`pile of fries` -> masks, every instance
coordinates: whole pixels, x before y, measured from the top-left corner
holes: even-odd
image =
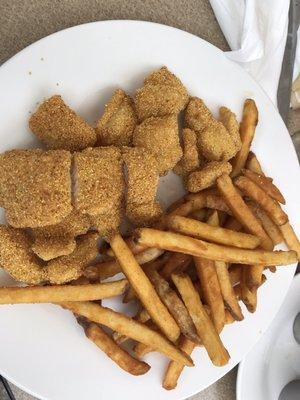
[[[280,204],[285,204],[284,197],[269,177],[265,176],[256,157],[250,150],[257,120],[257,110],[254,102],[247,101],[240,129],[242,147],[233,160],[231,173],[215,177],[214,185],[197,193],[189,193],[170,207],[165,215],[151,227],[137,228],[129,238],[124,238],[118,233],[111,236],[108,240],[110,246],[106,251],[107,260],[86,268],[81,278],[64,285],[0,288],[0,304],[33,303],[54,303],[72,312],[84,329],[86,336],[124,370],[133,375],[143,375],[151,368],[142,358],[151,351],[157,351],[171,359],[162,382],[164,389],[174,389],[184,367],[193,365],[191,355],[195,347],[203,346],[214,366],[222,366],[228,363],[230,356],[219,336],[226,325],[244,319],[241,303],[252,313],[257,309],[258,288],[267,280],[265,270],[276,271],[276,267],[296,263],[300,257],[300,244]],[[123,302],[136,301],[139,305],[139,310],[135,317],[131,318],[101,305],[101,300],[123,294]],[[124,349],[121,344],[130,339],[135,340],[133,355]],[[112,277],[122,271],[126,279],[103,283],[105,279]],[[274,251],[274,246],[285,242],[290,251]],[[113,330],[110,334],[103,330],[102,325]]]

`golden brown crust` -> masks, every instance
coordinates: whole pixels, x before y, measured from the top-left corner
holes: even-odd
[[[50,225],[58,223],[70,213],[72,209],[71,204],[71,180],[70,176],[71,156],[69,152],[62,150],[43,151],[41,150],[11,150],[0,155],[0,205],[6,209],[6,215],[8,223],[15,227],[32,227],[32,228]]]
[[[123,90],[117,89],[105,107],[104,113],[97,123],[96,131],[98,139],[98,144],[104,146],[114,145],[116,146],[131,145],[133,132],[137,123],[137,119],[133,101]]]
[[[197,136],[196,132],[188,128],[184,128],[182,132],[183,151],[183,155],[180,161],[176,165],[173,170],[177,174],[183,177],[185,177],[190,173],[194,171],[200,167],[200,163],[197,146]]]
[[[33,133],[50,149],[63,149],[72,151],[76,150],[80,150],[95,144],[96,140],[96,134],[94,129],[90,126],[79,116],[67,106],[59,95],[56,95],[51,97],[40,105],[38,109],[31,117],[29,121],[29,126]]]
[[[220,119],[220,120],[223,124],[229,133],[235,145],[236,151],[239,151],[241,148],[242,142],[241,144],[241,139],[239,131],[239,124],[236,118],[236,116],[231,110],[226,107],[220,107],[219,111]]]
[[[173,115],[172,116],[158,117],[152,117],[145,120],[139,125],[137,127],[134,133],[133,142],[134,146],[145,148],[155,156],[157,161],[159,174],[162,175],[173,168],[182,156],[182,150],[179,142],[177,117]]]
[[[196,171],[192,172],[188,177],[187,183],[187,187],[188,191],[195,193],[214,185],[216,183],[216,179],[224,173],[226,174],[230,174],[232,167],[229,162],[223,162],[213,161],[206,164],[203,169]]]

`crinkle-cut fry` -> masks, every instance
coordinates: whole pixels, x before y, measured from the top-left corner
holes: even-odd
[[[298,260],[300,260],[300,244],[299,240],[296,235],[292,227],[288,221],[287,223],[282,225],[279,227],[282,234],[287,245],[290,250],[292,250],[296,251],[298,256]]]
[[[191,260],[191,256],[184,254],[174,252],[176,253],[172,253],[166,263],[161,270],[160,273],[163,278],[168,280],[173,272],[177,272],[178,271],[183,272],[190,263],[192,259]]]
[[[250,99],[247,99],[244,104],[242,120],[240,124],[240,133],[242,144],[241,148],[232,161],[233,169],[230,176],[234,177],[237,176],[245,165],[248,156],[252,141],[254,137],[255,131],[258,121],[258,111],[254,100]]]
[[[234,265],[230,265],[228,269],[229,271],[229,275],[231,284],[233,287],[239,283],[240,283],[241,279],[241,275],[243,266],[242,266],[238,264],[232,264]]]
[[[231,263],[248,264],[256,264],[272,266],[286,265],[295,263],[298,259],[295,251],[276,251],[272,252],[261,250],[252,250],[235,248],[218,245],[210,243],[183,235],[171,232],[161,231],[148,228],[136,229],[135,234],[137,242],[152,247],[156,247],[170,251],[174,251],[183,253],[216,261],[222,261]]]
[[[287,214],[283,211],[277,201],[276,201],[271,197],[259,186],[251,180],[245,176],[240,176],[235,179],[235,184],[245,195],[249,197],[257,203],[266,212],[276,225],[282,225],[288,222],[288,218]]]
[[[110,239],[110,244],[121,267],[123,272],[145,308],[146,308],[151,318],[171,341],[175,342],[178,338],[180,334],[180,330],[176,322],[160,299],[148,278],[119,234]]]
[[[252,171],[247,169],[243,169],[242,171],[244,176],[245,176],[251,180],[267,193],[267,194],[275,200],[282,204],[286,203],[284,198],[282,194],[279,189],[275,186],[273,182],[263,175],[258,174]]]
[[[118,261],[115,258],[114,260],[106,261],[87,267],[84,271],[84,275],[90,279],[95,281],[96,280],[103,280],[113,276],[123,271],[122,270]],[[162,255],[163,251],[159,249],[152,249],[146,248],[145,250],[135,255],[136,261],[142,265],[146,263],[154,260]]]
[[[247,204],[250,208],[254,215],[258,218],[262,225],[264,229],[273,242],[274,246],[283,242],[284,240],[283,236],[281,232],[280,227],[278,227],[268,215],[265,211],[260,208],[259,205],[251,201],[247,201]]]
[[[100,326],[94,323],[89,321],[83,317],[77,317],[78,323],[82,326],[87,337],[121,368],[125,371],[133,375],[142,375],[148,372],[150,368],[148,364],[142,361],[138,360],[133,357],[126,351],[120,347],[118,345]]]
[[[261,240],[261,247],[267,250],[273,249],[273,243],[269,237],[264,230],[257,218],[254,216],[233,184],[231,178],[227,175],[222,175],[217,181],[217,186],[224,199],[231,210],[234,216],[243,226],[246,230],[254,235],[258,236]]]
[[[129,282],[125,279],[107,283],[79,285],[64,285],[42,286],[14,287],[0,288],[0,304],[38,303],[54,303],[66,301],[90,301],[113,297],[122,294],[128,283]]]
[[[248,288],[252,291],[261,285],[262,275],[265,268],[264,266],[260,265],[250,265],[247,269],[247,271],[245,277],[245,282]]]
[[[171,361],[168,366],[166,371],[165,374],[162,385],[164,389],[169,390],[175,389],[177,385],[178,380],[184,368],[184,365],[173,361]],[[191,355],[193,350],[196,346],[193,342],[186,338],[187,337],[182,336],[180,340],[179,346],[181,350],[185,352],[186,354]]]
[[[264,173],[260,164],[255,154],[251,151],[250,151],[245,165],[247,169],[252,171],[258,174],[263,175],[264,175]],[[270,179],[269,177],[268,179]]]
[[[256,311],[257,305],[257,287],[253,287],[252,289],[249,288],[247,284],[247,278],[248,272],[246,268],[243,268],[242,273],[242,277],[240,285],[241,287],[241,299],[247,308],[249,312],[253,313]]]
[[[216,243],[236,247],[253,249],[259,246],[260,242],[260,238],[256,236],[244,233],[237,232],[216,226],[211,226],[207,223],[202,222],[198,221],[192,219],[174,215],[166,218],[168,228],[177,232]]]
[[[172,279],[180,294],[193,320],[200,338],[213,364],[217,366],[222,366],[228,363],[229,355],[222,342],[211,320],[205,310],[202,304],[198,293],[194,287],[192,282],[189,276],[185,274],[173,274]]]
[[[180,328],[182,334],[195,343],[200,345],[200,339],[197,334],[196,329],[192,320],[184,304],[177,294],[170,286],[168,282],[155,270],[147,271],[147,274],[151,282],[154,286],[159,296],[168,309]]]
[[[111,329],[138,341],[150,346],[157,351],[176,361],[183,363],[189,366],[193,366],[193,363],[190,357],[185,354],[176,347],[162,335],[152,330],[145,325],[140,323],[129,317],[94,303],[90,302],[64,302],[59,304],[60,306],[86,318],[91,321],[108,327]]]

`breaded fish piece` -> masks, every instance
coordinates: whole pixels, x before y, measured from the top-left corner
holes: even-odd
[[[188,94],[186,89],[180,80],[165,67],[162,68],[152,73],[145,79],[143,87],[137,91],[135,99],[136,108],[139,120],[142,121],[147,118],[152,117],[160,117],[172,114],[178,114],[185,106],[188,100]]]
[[[115,92],[107,104],[106,103],[104,113],[97,123],[96,129],[98,144],[102,146],[108,146],[112,145],[119,146],[130,146],[132,143],[132,138],[133,132],[137,123],[137,119],[133,101],[123,90],[119,89],[115,91]]]
[[[208,163],[200,170],[195,171],[191,173],[188,177],[187,182],[187,190],[190,192],[198,192],[211,186],[215,184],[217,178],[224,174],[230,174],[232,169],[232,165],[228,162],[223,162],[213,161]]]
[[[55,95],[42,103],[37,110],[31,117],[29,121],[29,126],[33,133],[50,149],[63,149],[72,151],[79,150],[92,146],[96,143],[96,131],[90,126],[84,120],[65,104],[61,96]]]
[[[33,252],[38,255],[42,259],[47,261],[57,257],[70,254],[75,250],[76,246],[75,238],[79,235],[86,233],[89,230],[91,223],[89,216],[82,214],[76,210],[74,210],[58,224],[40,228],[36,228],[32,230],[34,241],[32,248]]]
[[[182,150],[179,142],[177,116],[173,115],[162,117],[152,117],[145,120],[139,125],[137,127],[134,133],[133,142],[134,146],[145,148],[156,157],[158,167],[158,171],[160,175],[164,174],[175,166],[182,156]]]
[[[47,280],[52,284],[62,284],[78,278],[82,275],[82,271],[97,257],[98,253],[98,247],[97,243],[99,236],[96,232],[92,232],[84,235],[78,238],[76,242],[77,244],[76,248],[71,254],[57,258],[48,262],[46,269],[47,273]]]
[[[150,152],[143,148],[122,148],[122,154],[127,170],[127,185],[126,208],[126,215],[133,224],[138,225],[142,225],[153,222],[163,213],[159,204],[155,199],[159,177],[158,172],[158,165],[156,159]]]
[[[231,110],[226,107],[220,107],[219,112],[219,116],[220,120],[223,124],[231,136],[232,139],[235,145],[236,151],[240,150],[242,144],[240,135],[239,130],[239,124],[237,120],[236,116]]]
[[[202,163],[200,159],[199,160],[197,141],[197,134],[192,130],[188,128],[184,128],[182,132],[182,141],[183,155],[179,162],[176,165],[173,170],[177,174],[183,177],[185,177],[192,172],[199,168]]]
[[[117,232],[121,224],[122,220],[122,213],[121,206],[119,206],[107,213],[100,214],[96,216],[92,216],[90,217],[92,224],[98,231],[101,237],[103,237],[108,240],[111,236]]]
[[[5,208],[7,221],[12,227],[29,227],[33,228],[56,224],[58,223],[70,213],[72,209],[71,202],[71,180],[70,176],[71,160],[71,155],[68,151],[60,150],[52,150],[48,151],[36,150],[11,150],[0,155],[0,205]]]
[[[187,127],[196,131],[198,138],[198,147],[201,154],[209,161],[227,161],[234,157],[237,152],[236,145],[231,136],[223,124],[215,119],[210,111],[201,99],[194,97],[190,99],[190,100],[185,112],[185,123]]]
[[[47,281],[47,275],[45,269],[41,266],[37,256],[33,252],[31,249],[32,241],[29,235],[23,230],[7,226],[0,225],[0,266],[8,272],[15,280],[30,284],[39,284]]]

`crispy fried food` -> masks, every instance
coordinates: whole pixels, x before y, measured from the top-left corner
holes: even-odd
[[[88,233],[82,236],[77,239],[77,246],[75,250],[71,254],[54,259],[48,262],[46,269],[47,271],[47,278],[51,284],[61,284],[79,278],[82,274],[83,270],[97,257],[98,253],[98,249],[97,245],[98,235],[97,233]]]
[[[126,214],[130,221],[136,225],[143,225],[157,220],[162,213],[159,203],[155,201],[156,192],[159,178],[157,161],[154,156],[145,149],[141,148],[123,148],[122,153],[125,164],[127,168],[127,183],[126,206]]]
[[[137,121],[137,119],[133,101],[122,89],[117,89],[105,107],[104,113],[97,123],[96,129],[98,144],[102,146],[130,146],[132,143],[132,137]]]
[[[242,143],[242,146],[240,150],[232,161],[233,169],[231,174],[233,178],[238,175],[244,167],[247,160],[252,141],[254,137],[255,131],[258,121],[258,111],[254,100],[250,99],[246,99],[244,105],[242,120],[240,124],[240,135]]]
[[[258,174],[263,175],[264,175],[264,173],[260,164],[255,154],[251,151],[250,151],[245,165],[247,169],[252,171]]]
[[[241,280],[241,273],[243,266],[244,265],[235,264],[231,264],[233,265],[230,265],[228,269],[229,269],[229,273],[231,285],[234,286],[240,282]]]
[[[231,210],[234,216],[244,227],[247,231],[257,236],[261,239],[261,247],[265,249],[269,250],[273,249],[273,244],[271,240],[264,230],[259,221],[252,213],[233,184],[229,176],[224,174],[217,179],[217,186],[219,190],[223,196],[227,204]]]
[[[148,372],[150,368],[150,366],[144,362],[136,359],[133,357],[126,351],[120,347],[115,342],[99,325],[91,322],[84,317],[77,317],[77,321],[83,328],[88,339],[95,343],[104,353],[116,363],[119,367],[133,375],[142,375]]]
[[[89,320],[98,324],[102,324],[116,331],[137,341],[145,344],[157,351],[176,361],[180,362],[188,366],[193,366],[193,363],[190,357],[185,354],[171,343],[163,336],[147,327],[146,325],[142,324],[127,316],[91,302],[65,302],[59,304],[64,308],[69,310],[77,314],[85,317]]]
[[[29,235],[23,230],[13,228],[8,226],[0,225],[0,266],[6,270],[15,280],[30,284],[39,284],[47,281],[46,271],[40,265],[38,259],[31,249],[32,241]]]
[[[80,213],[76,210],[73,210],[70,214],[59,223],[54,225],[33,229],[32,232],[34,238],[34,242],[31,249],[42,259],[46,261],[61,256],[70,254],[75,250],[76,244],[75,238],[79,235],[86,233],[89,229],[91,224],[88,216]]]
[[[271,197],[259,186],[251,180],[245,176],[240,176],[235,179],[235,184],[244,194],[252,199],[266,212],[276,225],[282,225],[288,222],[288,218],[287,214],[283,211],[277,201],[276,201]]]
[[[118,281],[106,283],[94,284],[70,285],[35,286],[21,287],[16,287],[0,288],[0,304],[38,303],[54,303],[66,301],[90,301],[103,299],[117,296],[123,293],[128,283],[127,279],[123,279]]]
[[[172,279],[178,290],[193,320],[201,340],[213,364],[217,366],[222,366],[228,363],[229,359],[229,354],[222,343],[218,334],[211,320],[207,314],[202,304],[198,293],[194,287],[192,282],[189,276],[185,274],[173,274]]]
[[[300,260],[300,244],[299,240],[296,235],[291,225],[290,225],[288,221],[286,224],[282,225],[279,227],[286,243],[289,249],[292,250],[296,251],[298,256],[298,260]]]
[[[163,278],[168,280],[171,276],[172,273],[177,272],[183,272],[188,266],[191,262],[192,260],[191,256],[185,254],[173,252],[170,256],[166,263],[161,270],[160,273]]]
[[[235,248],[218,245],[210,243],[172,232],[168,232],[147,228],[140,228],[135,231],[135,236],[138,243],[151,247],[155,247],[166,250],[179,252],[216,261],[221,261],[233,263],[248,264],[256,264],[272,266],[287,265],[297,262],[297,255],[295,251],[274,251],[274,252],[259,250],[252,250]]]
[[[177,117],[173,115],[162,117],[150,117],[143,121],[135,130],[133,138],[133,146],[145,148],[155,156],[157,161],[159,174],[162,175],[173,168],[182,156],[182,150],[179,142]]]
[[[34,228],[58,223],[70,213],[72,209],[71,204],[71,181],[70,177],[71,157],[69,152],[61,150],[44,151],[40,150],[11,150],[0,155],[0,205],[5,208],[7,221],[12,227],[29,227]]]
[[[229,162],[221,161],[211,161],[205,165],[202,169],[195,171],[188,175],[187,184],[187,191],[195,193],[212,186],[215,184],[217,178],[223,174],[230,174],[232,167]]]
[[[249,265],[245,274],[245,283],[248,288],[252,291],[254,290],[252,289],[258,288],[261,284],[263,272],[265,268],[263,265]]]
[[[224,107],[220,107],[219,112],[220,121],[221,121],[229,133],[235,145],[236,152],[240,150],[242,145],[239,130],[239,125],[235,115],[231,110],[226,107],[222,106]]]
[[[130,249],[134,255],[144,251],[146,248],[146,247],[138,245],[135,243],[132,237],[127,237],[129,238],[123,238],[127,245]],[[111,257],[114,257],[114,254],[111,248],[108,248],[105,254]]]
[[[242,230],[242,225],[232,216],[228,216],[228,217],[224,225],[224,228],[238,232]]]
[[[147,271],[147,275],[157,292],[159,296],[168,309],[180,328],[182,334],[196,344],[200,344],[200,339],[197,334],[196,329],[192,320],[184,304],[175,291],[171,289],[169,284],[157,271],[153,270]]]
[[[234,231],[216,226],[212,226],[206,223],[188,218],[176,215],[171,215],[166,218],[167,227],[177,232],[192,236],[212,242],[240,248],[246,248],[253,249],[257,247],[260,243],[260,239],[256,236],[244,233]]]
[[[176,322],[160,299],[149,280],[120,235],[116,235],[110,240],[110,244],[121,267],[123,272],[145,308],[153,320],[170,340],[174,342],[178,339],[180,332],[179,328]]]
[[[63,149],[72,151],[81,150],[87,147],[95,145],[96,139],[96,134],[94,129],[86,123],[83,119],[67,106],[59,95],[56,95],[51,97],[40,105],[38,109],[31,117],[29,121],[29,126],[33,133],[50,149]]]
[[[160,117],[172,114],[178,114],[185,106],[188,100],[188,94],[186,89],[180,80],[165,67],[162,68],[152,73],[145,79],[143,87],[137,91],[135,101],[136,108],[139,120],[141,121],[150,117]]]
[[[111,277],[123,271],[122,270],[118,261],[116,259],[102,262],[92,265],[88,267],[84,270],[84,275],[89,279],[93,281],[101,280],[101,281]],[[145,248],[147,249],[142,252],[134,255],[137,262],[141,265],[145,264],[151,261],[156,260],[159,256],[163,254],[163,250],[157,249]]]
[[[184,365],[176,362],[172,360],[169,364],[164,377],[163,383],[162,385],[164,389],[169,390],[175,389],[177,385],[178,380],[184,368]],[[193,342],[186,338],[187,337],[182,336],[180,340],[179,347],[183,352],[189,355],[191,355],[193,350],[196,346]]]
[[[179,162],[176,165],[173,170],[177,174],[183,177],[186,177],[190,173],[194,171],[202,165],[202,163],[199,159],[197,144],[197,137],[196,133],[192,130],[188,128],[182,130],[183,155]]]
[[[285,204],[285,200],[281,192],[280,191],[273,183],[269,178],[264,176],[265,175],[258,174],[252,171],[247,169],[243,169],[242,171],[244,175],[255,183],[262,189],[271,197],[275,200],[282,204]]]
[[[249,312],[253,313],[256,311],[257,305],[257,287],[250,289],[247,284],[247,277],[248,273],[247,268],[244,267],[242,270],[242,278],[240,283],[241,291],[241,299],[247,308]]]
[[[197,132],[203,132],[207,126],[211,124],[215,120],[211,112],[205,104],[203,100],[199,98],[195,97],[191,97],[185,110],[184,118],[185,126]]]

